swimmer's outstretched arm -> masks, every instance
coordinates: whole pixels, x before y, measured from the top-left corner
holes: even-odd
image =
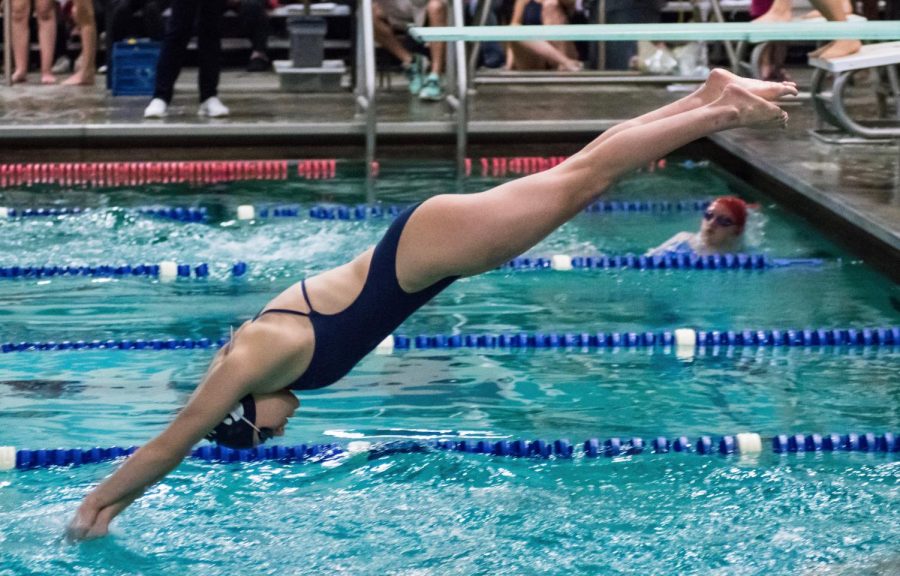
[[[86,496],[67,528],[67,538],[75,540],[93,539],[107,534],[110,521],[155,483],[163,478],[187,456],[194,445],[216,426],[243,396],[250,393],[267,392],[284,388],[289,384],[289,375],[297,372],[298,355],[293,343],[275,327],[262,322],[246,326],[239,331],[242,337],[221,351],[185,407],[164,431],[133,454],[109,477]],[[278,342],[289,342],[283,346]]]

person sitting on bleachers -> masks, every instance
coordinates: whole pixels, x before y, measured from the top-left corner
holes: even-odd
[[[512,42],[508,44],[507,68],[511,70],[544,70],[577,71],[582,69],[583,65],[578,59],[578,55],[573,43],[568,41],[528,41],[526,42]],[[511,18],[510,25],[555,25],[568,24],[575,7],[575,0],[516,0]]]
[[[407,49],[398,37],[395,31],[403,31],[410,26],[423,26],[427,22],[429,26],[447,26],[447,0],[374,0],[373,5],[373,20],[375,41],[399,60],[409,81],[409,90],[411,94],[417,94],[422,101],[441,101],[445,96],[441,77],[443,73],[445,60],[445,44],[434,42],[428,44],[430,59],[430,74],[423,78],[421,57]]]

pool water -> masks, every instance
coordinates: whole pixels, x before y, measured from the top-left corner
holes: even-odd
[[[564,460],[517,459],[437,451],[369,459],[363,454],[317,462],[185,463],[119,517],[109,538],[72,546],[61,540],[62,529],[86,491],[114,470],[116,463],[0,473],[0,574],[294,574],[894,574],[899,572],[900,465],[893,454],[832,453],[722,457],[676,454]],[[369,356],[339,384],[301,395],[302,406],[280,444],[416,439],[570,439],[759,433],[898,431],[900,424],[897,347],[746,348],[703,349],[688,358],[660,348],[590,350],[414,350]],[[52,189],[0,190],[0,206],[89,206],[87,215],[0,221],[0,266],[178,261],[211,264],[211,278],[164,283],[149,279],[32,278],[0,281],[0,341],[220,337],[258,311],[268,298],[300,278],[343,262],[378,240],[388,220],[323,221],[304,218],[238,222],[232,216],[240,203],[362,203],[367,196],[362,178],[346,177],[327,181],[247,182],[196,188],[175,186],[79,191]],[[825,259],[821,267],[750,271],[497,271],[457,282],[400,327],[401,334],[664,330],[893,326],[900,322],[900,289],[781,207],[712,166],[688,170],[671,161],[667,170],[633,175],[616,185],[606,198],[678,201],[734,193],[759,203],[748,225],[748,251],[779,257]],[[143,444],[166,425],[191,393],[214,353],[208,350],[134,351],[73,351],[0,354],[0,444],[32,449]],[[534,255],[642,253],[677,232],[698,227],[699,212],[582,214],[530,251]],[[448,164],[386,166],[375,186],[378,200],[403,205],[440,191],[478,191],[502,181],[480,177],[456,183]],[[212,221],[187,224],[140,216],[133,208],[156,204],[208,206]],[[231,278],[227,267],[238,260],[249,264],[247,277]]]

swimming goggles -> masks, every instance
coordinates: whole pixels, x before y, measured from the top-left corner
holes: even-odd
[[[714,221],[718,226],[723,227],[730,227],[735,225],[736,223],[732,218],[725,216],[714,214],[712,211],[708,210],[704,213],[703,218],[707,221]]]
[[[254,430],[257,432],[259,441],[260,444],[274,437],[274,429],[266,427],[259,428],[242,414],[241,419]]]

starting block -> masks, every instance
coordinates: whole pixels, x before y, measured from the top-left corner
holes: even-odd
[[[818,58],[809,58],[809,64],[816,68],[812,80],[811,95],[819,123],[818,127],[812,131],[817,138],[830,143],[874,142],[878,141],[893,142],[900,137],[900,81],[897,76],[900,63],[900,41],[864,45],[859,52],[848,56],[826,60]],[[877,103],[878,119],[865,121],[855,120],[848,113],[845,106],[845,93],[850,79],[854,72],[869,68],[876,74],[874,86]],[[833,77],[832,90],[826,90],[828,77]],[[893,110],[889,117],[889,98],[893,98]],[[839,134],[828,128],[827,124],[839,129]]]

